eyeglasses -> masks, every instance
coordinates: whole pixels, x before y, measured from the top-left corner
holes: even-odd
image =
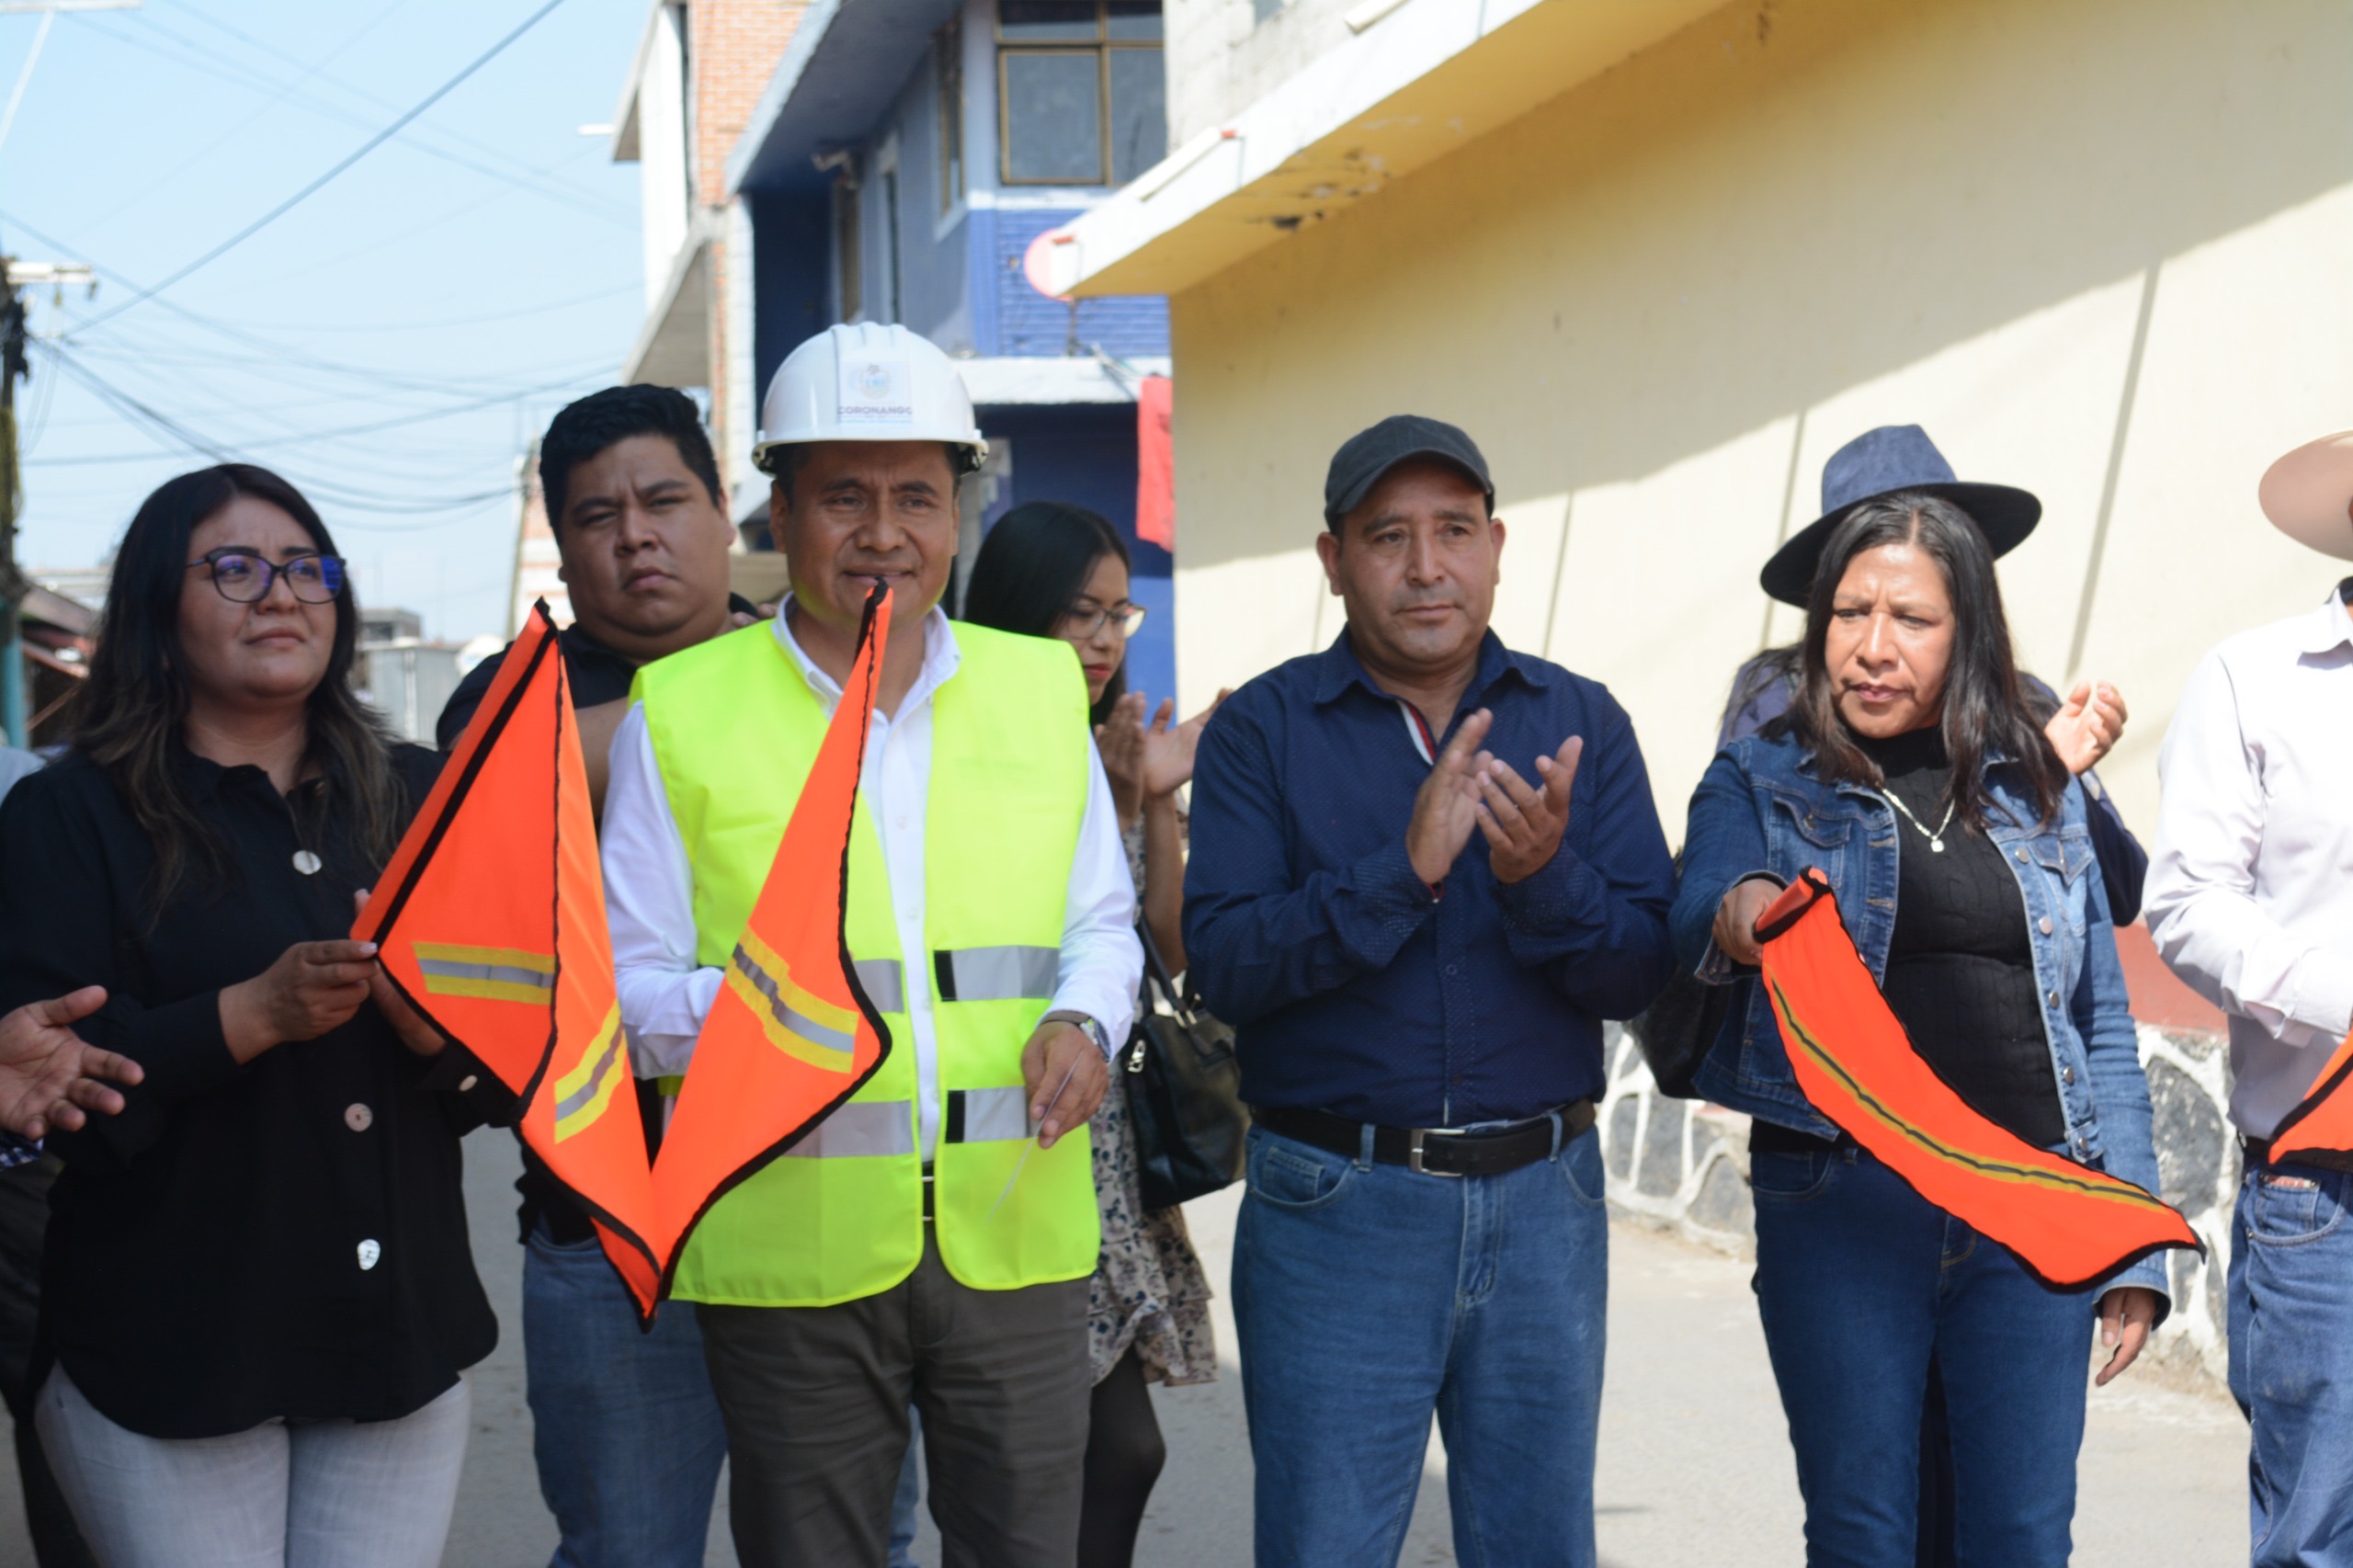
[[[344,586],[346,563],[343,558],[321,554],[301,555],[278,564],[249,550],[226,547],[210,551],[186,569],[209,568],[214,587],[225,598],[237,603],[257,603],[267,597],[276,580],[283,576],[297,601],[314,604],[333,603]]]
[[[1131,603],[1104,607],[1083,602],[1064,609],[1063,620],[1064,635],[1079,638],[1090,638],[1098,632],[1107,621],[1117,622],[1123,637],[1133,637],[1146,619],[1147,608]]]

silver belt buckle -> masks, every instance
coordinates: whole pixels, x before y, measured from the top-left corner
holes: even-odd
[[[1407,1167],[1413,1173],[1449,1179],[1461,1179],[1462,1173],[1444,1172],[1427,1169],[1424,1164],[1425,1141],[1429,1130],[1418,1129],[1411,1130],[1408,1152]]]

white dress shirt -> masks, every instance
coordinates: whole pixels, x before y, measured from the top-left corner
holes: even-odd
[[[620,1002],[640,1077],[683,1074],[722,977],[719,968],[697,965],[691,866],[670,807],[640,705],[633,704],[614,737],[601,835],[602,864]],[[936,608],[922,624],[926,655],[919,676],[893,715],[873,710],[859,789],[878,834],[894,907],[916,1078],[924,1158],[935,1150],[940,1117],[932,967],[927,961],[925,840],[932,754],[932,698],[958,671],[961,656],[951,622]],[[1116,1051],[1131,1028],[1142,967],[1134,890],[1104,770],[1089,741],[1090,782],[1068,889],[1053,1010],[1076,1010],[1099,1021]],[[813,664],[791,633],[790,597],[771,624],[829,717],[842,696],[840,685]]]
[[[2206,655],[2184,689],[2160,754],[2162,805],[2144,893],[2145,918],[2159,951],[2182,980],[2229,1013],[2234,1121],[2248,1135],[2267,1139],[2308,1089],[2353,1020],[2353,621],[2337,592],[2306,614],[2230,638]]]

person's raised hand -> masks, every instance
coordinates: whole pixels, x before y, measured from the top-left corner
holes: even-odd
[[[1222,688],[1211,704],[1198,714],[1181,723],[1172,724],[1175,709],[1173,699],[1164,699],[1144,733],[1142,788],[1145,799],[1156,799],[1172,793],[1190,779],[1199,735],[1217,708],[1231,693],[1231,688]]]
[[[2121,693],[2110,684],[2084,682],[2078,685],[2046,725],[2045,733],[2068,772],[2080,776],[2098,764],[2120,737],[2130,714]]]
[[[447,1038],[417,1011],[394,985],[380,959],[371,967],[369,982],[369,996],[390,1023],[404,1046],[418,1056],[429,1058],[439,1055],[449,1043]],[[363,912],[370,897],[370,890],[361,888],[354,892],[356,909]]]
[[[369,994],[377,950],[375,943],[334,939],[293,944],[265,972],[220,992],[222,1024],[230,1051],[242,1063],[281,1043],[313,1040],[348,1020]]]
[[[1492,726],[1492,712],[1483,708],[1466,718],[1438,758],[1417,793],[1405,835],[1405,848],[1416,876],[1434,890],[1442,884],[1478,824],[1480,795],[1478,774],[1487,757],[1478,749]]]
[[[1110,788],[1116,811],[1123,830],[1133,824],[1141,811],[1144,794],[1144,696],[1138,691],[1122,695],[1113,705],[1104,722],[1095,727],[1097,746]]]
[[[1556,853],[1568,821],[1572,787],[1585,744],[1580,736],[1571,736],[1552,757],[1539,757],[1535,763],[1541,787],[1529,785],[1501,758],[1490,758],[1479,771],[1478,824],[1489,846],[1491,868],[1499,883],[1516,883],[1541,869]]]
[[[1086,1123],[1099,1106],[1108,1087],[1108,1068],[1099,1046],[1088,1032],[1063,1018],[1042,1023],[1024,1047],[1021,1062],[1031,1119],[1039,1123],[1038,1143],[1040,1150],[1050,1149],[1069,1131]]]
[[[89,1045],[70,1026],[104,1006],[108,994],[103,986],[88,986],[57,998],[27,1004],[0,1017],[0,1128],[36,1142],[52,1129],[74,1131],[86,1124],[85,1112],[117,1114],[125,1107],[123,1097],[108,1081],[133,1086],[144,1076],[140,1065],[127,1057]]]
[[[1761,945],[1756,934],[1756,925],[1783,889],[1763,878],[1749,878],[1734,884],[1723,896],[1711,930],[1715,945],[1734,962],[1752,967],[1761,964]]]
[[[2106,1292],[2099,1302],[2100,1343],[2113,1352],[2095,1378],[2096,1386],[2105,1386],[2131,1366],[2145,1346],[2157,1319],[2160,1300],[2155,1290],[2143,1287],[2117,1287]]]

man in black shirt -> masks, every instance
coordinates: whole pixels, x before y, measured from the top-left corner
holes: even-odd
[[[667,1309],[651,1334],[640,1335],[630,1296],[604,1256],[587,1218],[527,1151],[519,1224],[526,1247],[524,1325],[528,1387],[541,1491],[563,1532],[554,1568],[699,1568],[726,1438],[691,1312]],[[693,403],[677,391],[643,384],[598,392],[559,412],[540,446],[540,472],[575,621],[558,637],[579,722],[591,797],[601,811],[609,746],[638,666],[752,621],[756,609],[728,592],[733,534],[711,449]],[[487,693],[503,653],[474,668],[453,694],[436,728],[440,746],[452,747]],[[649,1149],[658,1144],[665,1102],[655,1082],[638,1084]]]

